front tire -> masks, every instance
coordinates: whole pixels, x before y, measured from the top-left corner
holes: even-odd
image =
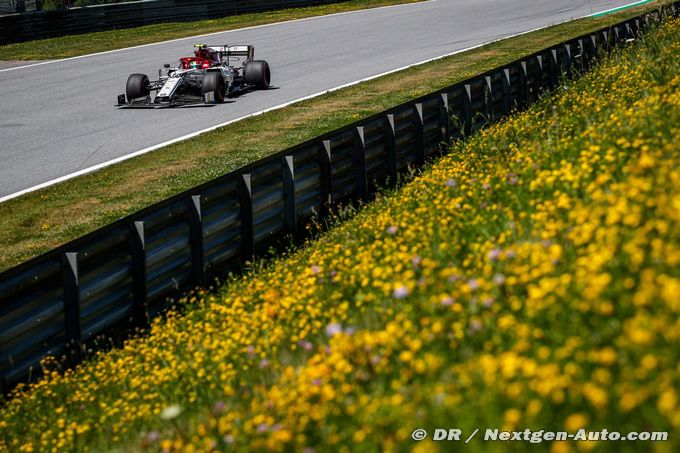
[[[133,74],[128,77],[126,85],[126,97],[128,102],[130,102],[134,99],[148,96],[150,94],[149,85],[149,80],[147,76],[143,74]]]
[[[220,72],[215,71],[211,71],[206,73],[203,79],[203,83],[202,90],[203,94],[210,93],[212,92],[216,103],[220,103],[223,102],[226,95],[226,88],[224,78]]]
[[[259,89],[267,89],[270,85],[270,81],[271,75],[269,66],[267,62],[263,60],[254,60],[247,63],[244,69],[244,74],[245,82],[250,85],[253,85]]]

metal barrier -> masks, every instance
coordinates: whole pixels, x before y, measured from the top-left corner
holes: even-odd
[[[147,0],[127,3],[97,5],[59,10],[41,11],[0,16],[0,45],[9,43],[91,32],[135,27],[164,22],[183,22],[217,18],[226,16],[288,8],[336,3],[343,0]]]
[[[16,12],[17,10],[17,6],[14,0],[0,0],[0,15],[7,14],[11,14]]]
[[[636,38],[647,22],[661,19],[659,13],[645,15],[546,49],[467,80],[380,113],[271,156],[147,208],[0,274],[0,383],[5,393],[21,380],[34,379],[40,372],[39,360],[46,355],[63,356],[66,367],[79,363],[85,351],[109,345],[111,336],[123,337],[131,329],[145,326],[184,292],[233,271],[239,271],[244,261],[289,237],[300,239],[305,225],[316,213],[322,217],[336,206],[369,197],[378,188],[442,152],[448,143],[537,100],[543,91],[556,87],[563,76],[569,77],[586,69],[613,44]],[[677,13],[679,1],[671,12]]]

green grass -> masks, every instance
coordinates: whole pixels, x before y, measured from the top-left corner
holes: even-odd
[[[639,8],[597,19],[583,19],[499,42],[471,51],[396,73],[249,119],[104,169],[0,204],[0,245],[3,249],[0,259],[0,270],[8,268],[142,208],[259,159],[372,114],[451,84],[567,39],[638,14],[643,9]]]
[[[403,187],[383,196],[322,237],[213,293],[199,292],[186,301],[184,315],[171,313],[167,320],[157,320],[149,333],[64,375],[56,373],[0,408],[0,447],[12,451],[85,451],[304,451],[448,451],[461,443],[412,442],[413,429],[460,428],[466,438],[478,427],[483,431],[464,448],[473,451],[648,451],[677,451],[680,446],[680,348],[680,141],[680,19],[675,19],[632,46],[617,51],[593,71],[530,108],[453,145],[449,153]],[[482,442],[484,429],[565,431],[573,433],[581,427],[595,431],[668,431],[668,442],[626,442],[572,443]]]
[[[266,12],[229,16],[221,18],[191,22],[172,22],[139,27],[82,34],[10,44],[0,46],[0,60],[44,60],[71,57],[192,36],[290,20],[397,4],[416,3],[423,0],[351,0],[325,5],[300,8],[292,8]]]

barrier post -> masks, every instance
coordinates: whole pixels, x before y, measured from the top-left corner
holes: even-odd
[[[201,286],[205,284],[204,246],[203,241],[203,228],[201,202],[201,195],[192,195],[189,200],[190,208],[190,245],[191,251],[192,271],[195,283]]]
[[[145,225],[143,221],[135,221],[130,225],[131,243],[131,258],[133,305],[132,316],[132,326],[139,328],[143,328],[147,327],[149,323],[146,302],[146,258],[145,235]]]
[[[360,126],[355,128],[354,153],[355,170],[357,195],[360,200],[365,201],[368,196],[368,190],[366,166],[365,146],[364,127]]]
[[[294,240],[297,240],[299,235],[297,221],[295,185],[294,168],[294,156],[290,155],[287,155],[282,158],[282,169],[283,191],[284,210],[285,222],[287,232],[292,236]]]
[[[239,178],[239,202],[240,208],[239,212],[241,227],[241,257],[244,262],[252,258],[254,246],[252,198],[252,187],[251,174],[241,174]]]
[[[81,361],[81,355],[80,351],[81,341],[80,316],[80,292],[78,262],[78,252],[67,252],[62,255],[62,270],[64,285],[63,291],[64,297],[64,312],[65,342],[68,359],[71,364],[75,365]]]

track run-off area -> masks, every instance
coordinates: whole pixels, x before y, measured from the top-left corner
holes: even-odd
[[[0,70],[0,190],[0,201],[73,177],[263,111],[276,108],[363,80],[503,38],[569,20],[632,5],[630,0],[507,0],[431,0],[426,2],[329,15],[181,39],[79,57]],[[272,68],[272,90],[253,91],[219,105],[157,110],[120,110],[115,108],[116,96],[124,92],[127,76],[132,73],[145,73],[153,80],[165,62],[174,66],[180,56],[189,55],[195,42],[211,45],[236,44],[254,44],[257,59],[266,59]]]

